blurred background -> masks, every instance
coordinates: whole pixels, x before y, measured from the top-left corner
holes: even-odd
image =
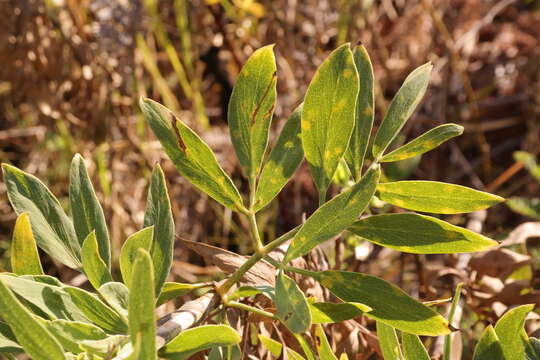
[[[376,74],[376,127],[391,99],[409,72],[429,60],[435,65],[430,86],[422,104],[404,128],[401,144],[438,125],[452,121],[465,127],[465,134],[418,158],[383,167],[388,179],[421,179],[451,182],[491,192],[513,200],[482,213],[445,218],[453,223],[472,228],[496,239],[509,241],[509,253],[477,258],[461,267],[459,257],[421,256],[382,250],[351,237],[337,249],[353,270],[368,271],[399,284],[413,294],[427,300],[450,296],[457,280],[469,282],[467,297],[471,334],[475,324],[495,319],[508,306],[522,302],[540,302],[540,261],[538,255],[540,199],[540,169],[534,160],[540,150],[540,2],[521,0],[336,0],[330,1],[300,0],[1,0],[0,5],[0,139],[0,159],[40,177],[67,206],[69,164],[76,151],[84,156],[105,211],[116,255],[126,237],[141,228],[152,164],[160,161],[167,175],[178,235],[244,253],[248,251],[246,237],[248,224],[198,191],[179,176],[143,120],[137,104],[139,96],[151,97],[172,109],[210,144],[222,165],[241,189],[246,189],[227,131],[226,109],[234,81],[243,63],[255,49],[274,42],[278,69],[278,100],[273,127],[273,137],[296,105],[301,102],[312,75],[331,50],[345,42],[362,42],[370,53]],[[305,163],[273,204],[259,215],[267,240],[295,226],[316,208],[316,192]],[[218,270],[184,249],[178,248],[173,271],[178,282],[220,276]],[[0,271],[9,270],[7,257],[15,215],[8,202],[4,184],[0,182]],[[44,259],[49,274],[70,278],[74,275]],[[496,280],[486,285],[469,276],[471,270]],[[374,204],[379,212],[396,211],[386,206]],[[500,273],[492,269],[500,263]],[[516,241],[516,229],[522,232]]]

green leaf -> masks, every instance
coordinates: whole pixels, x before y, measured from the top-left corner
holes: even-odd
[[[419,337],[417,335],[405,333],[402,333],[402,343],[403,349],[404,359],[409,360],[429,360],[431,359],[427,351]]]
[[[463,286],[463,283],[458,283],[456,287],[448,315],[448,321],[451,326],[454,320],[454,316],[458,308],[459,303],[461,295],[461,290]],[[453,343],[454,337],[458,334],[452,333],[445,336],[444,341],[443,356],[443,360],[449,360],[453,358],[452,352],[453,348]],[[458,323],[456,327],[459,327],[459,320]]]
[[[464,129],[462,126],[454,124],[443,124],[425,133],[408,143],[384,156],[380,160],[380,162],[392,162],[399,161],[414,157],[425,153],[437,147],[452,138],[462,134]]]
[[[517,151],[513,153],[514,159],[519,162],[523,164],[535,179],[540,182],[540,166],[537,162],[533,154],[522,151]]]
[[[102,285],[113,280],[106,264],[100,256],[99,245],[97,240],[96,231],[91,231],[83,243],[82,250],[82,259],[83,269],[93,287],[97,289]]]
[[[208,360],[242,360],[242,354],[239,345],[233,345],[235,346],[217,347],[213,347],[211,351],[209,352],[208,356]]]
[[[372,216],[356,221],[348,230],[357,235],[376,244],[404,252],[423,254],[439,254],[483,251],[498,245],[497,242],[467,229],[453,225],[433,217],[410,213],[398,213]]]
[[[377,321],[376,323],[377,331],[377,335],[379,339],[379,343],[383,356],[384,360],[402,360],[404,359],[395,329],[391,326],[387,325],[383,322]]]
[[[128,289],[123,283],[117,282],[108,282],[100,287],[98,291],[101,296],[107,303],[107,304],[126,319],[128,315],[128,309],[127,311],[129,293]]]
[[[303,293],[299,288],[295,281],[280,271],[277,276],[276,281],[276,306],[277,310],[276,314],[293,333],[301,333],[307,331],[311,323],[311,315],[308,303]]]
[[[124,319],[108,306],[105,304],[94,295],[84,290],[73,287],[65,287],[64,290],[70,295],[73,302],[84,314],[92,322],[107,331],[118,334],[124,333],[127,329]]]
[[[343,301],[361,303],[373,309],[365,315],[402,331],[419,335],[436,336],[450,333],[447,320],[433,310],[412,298],[400,289],[384,280],[377,277],[359,273],[340,271],[323,271],[325,272],[314,273],[313,277]]]
[[[343,230],[350,226],[366,208],[374,193],[380,174],[380,169],[372,169],[367,172],[359,182],[335,197],[323,205],[310,216],[300,229],[294,238],[283,261],[285,263],[307,253],[316,246],[338,234]]]
[[[369,307],[362,304],[346,303],[338,303],[317,302],[309,304],[312,317],[312,324],[335,323],[355,318],[371,310]]]
[[[155,305],[155,299],[154,294],[155,290],[152,260],[148,252],[143,249],[138,249],[133,268],[132,279],[130,285],[128,308],[129,318],[129,332],[135,348],[139,345],[140,351],[138,359],[143,360],[150,360],[157,359],[156,344],[156,322],[154,309]]]
[[[172,282],[165,282],[160,295],[158,297],[156,307],[174,298],[185,295],[189,293],[195,289],[201,288],[201,284],[191,284]]]
[[[306,340],[301,334],[296,334],[292,333],[300,345],[305,356],[306,356],[307,360],[316,360],[310,345]]]
[[[77,354],[78,354],[84,351],[79,348],[79,342],[87,340],[101,340],[106,338],[107,334],[100,328],[87,323],[62,320],[44,321],[42,322],[49,331],[61,344],[65,350]]]
[[[263,346],[275,357],[278,358],[280,357],[282,353],[283,345],[277,341],[263,335],[259,334],[258,337]],[[304,360],[304,358],[298,353],[291,349],[286,348],[287,356],[292,360]]]
[[[496,334],[499,339],[503,353],[505,359],[525,359],[525,350],[527,345],[526,340],[520,335],[524,330],[524,324],[527,314],[534,309],[534,304],[529,305],[523,305],[513,308],[505,313],[497,322],[494,328]]]
[[[205,325],[183,331],[169,342],[162,350],[162,355],[169,359],[179,360],[188,359],[190,355],[217,346],[226,346],[238,344],[241,339],[238,333],[232,328],[226,325]]]
[[[498,196],[459,185],[430,181],[399,181],[397,182],[381,183],[377,187],[381,199],[389,203],[406,209],[418,211],[442,214],[452,214],[465,213],[485,209],[505,200]]]
[[[306,158],[309,164],[313,178],[319,192],[321,200],[325,198],[326,192],[338,165],[348,145],[354,126],[355,110],[359,87],[358,73],[355,66],[353,56],[349,44],[344,44],[332,52],[319,68],[311,81],[305,96],[301,119],[301,132],[302,142]]]
[[[109,356],[111,349],[117,349],[125,342],[127,337],[124,335],[113,335],[101,340],[84,340],[79,343],[79,347],[86,352],[94,354],[95,353],[102,356]]]
[[[17,215],[28,212],[34,236],[39,247],[49,255],[69,267],[76,269],[81,267],[80,257],[81,247],[76,235],[71,219],[65,213],[57,199],[39,179],[12,166],[2,163],[2,168],[8,197]]]
[[[300,123],[301,119],[302,105],[300,105],[290,116],[282,130],[278,139],[269,156],[268,160],[265,164],[261,174],[256,192],[256,198],[254,206],[254,211],[258,211],[268,204],[278,194],[295,172],[302,161],[304,156],[300,134]]]
[[[540,220],[540,198],[511,197],[506,201],[506,205],[515,212],[516,212],[522,215],[530,217],[534,219]]]
[[[345,154],[345,158],[350,170],[354,177],[355,181],[359,181],[361,176],[364,159],[373,125],[374,115],[374,77],[372,64],[364,45],[358,45],[353,53],[354,60],[359,76],[359,90],[356,105],[354,130],[350,139],[349,146]]]
[[[409,74],[391,102],[383,120],[378,130],[374,140],[372,151],[374,159],[380,158],[384,153],[387,148],[397,135],[422,99],[429,83],[430,74],[433,67],[431,63],[427,63],[419,67]]]
[[[234,86],[230,100],[227,115],[231,137],[237,156],[246,176],[253,179],[259,172],[268,141],[268,133],[276,102],[276,66],[273,51],[274,45],[269,45],[255,51],[246,62],[241,71]]]
[[[36,281],[31,280],[24,278],[0,274],[0,279],[15,293],[44,313],[44,315],[52,319],[61,319],[83,321],[89,321],[86,317],[77,307],[72,301],[70,296],[61,287]]]
[[[531,337],[529,340],[526,352],[527,352],[527,360],[535,360],[540,359],[540,340],[536,338]]]
[[[20,353],[24,351],[20,344],[18,344],[15,336],[12,331],[7,324],[0,322],[0,354],[15,354]]]
[[[317,349],[320,360],[338,360],[334,353],[333,353],[327,338],[321,325],[320,324],[316,326],[316,336],[318,341],[316,341]]]
[[[12,270],[15,274],[22,275],[30,274],[39,275],[43,274],[43,271],[38,252],[35,239],[32,230],[28,213],[23,213],[16,219],[11,247],[11,256],[10,258]]]
[[[244,211],[241,196],[231,180],[218,163],[214,154],[207,144],[202,141],[199,136],[179,119],[169,110],[160,104],[149,99],[141,99],[140,106],[147,121],[166,152],[180,173],[195,186],[223,205],[235,211]]]
[[[168,193],[164,174],[160,166],[156,165],[153,172],[147,202],[144,218],[144,228],[154,226],[152,246],[150,252],[152,258],[155,274],[156,295],[159,295],[165,281],[169,274],[173,258],[173,252],[175,233],[175,227]]]
[[[72,160],[70,172],[69,197],[74,227],[79,243],[82,243],[92,231],[96,232],[96,238],[98,245],[100,257],[104,262],[107,268],[110,269],[110,244],[108,232],[104,214],[102,208],[96,195],[87,171],[84,160],[80,154],[76,154]]]
[[[505,359],[501,345],[498,337],[492,325],[489,325],[484,331],[479,341],[476,346],[474,351],[473,360],[503,360]]]
[[[24,348],[25,352],[35,360],[61,360],[65,359],[64,353],[60,344],[40,322],[36,320],[32,314],[23,306],[4,282],[0,278],[0,317],[9,325],[15,336],[18,342]]]
[[[120,254],[119,262],[121,273],[125,284],[129,287],[131,276],[132,268],[139,248],[142,248],[149,252],[152,246],[154,226],[150,226],[139,231],[129,236],[122,246]]]

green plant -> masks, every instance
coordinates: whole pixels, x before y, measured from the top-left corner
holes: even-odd
[[[315,74],[303,102],[288,119],[273,149],[266,156],[270,126],[276,101],[276,68],[272,45],[256,50],[242,69],[232,94],[228,114],[231,138],[249,187],[247,203],[201,138],[165,107],[147,98],[139,101],[143,114],[180,174],[219,203],[247,218],[254,252],[248,258],[200,243],[182,242],[187,246],[220,262],[227,258],[226,279],[217,283],[186,284],[166,282],[172,260],[174,241],[174,222],[163,172],[158,165],[153,171],[143,229],[126,239],[118,259],[122,282],[113,276],[106,222],[81,157],[77,154],[72,161],[70,191],[71,217],[66,213],[52,193],[37,178],[5,163],[2,167],[9,198],[19,217],[15,226],[11,259],[14,272],[0,274],[0,318],[0,351],[7,353],[26,352],[35,359],[183,359],[209,348],[211,359],[239,359],[241,336],[227,324],[226,309],[248,311],[254,316],[285,325],[294,336],[305,355],[262,335],[257,338],[276,356],[284,352],[296,359],[336,359],[321,325],[364,316],[376,321],[384,354],[388,345],[399,352],[395,330],[403,332],[405,356],[409,359],[424,357],[418,335],[435,336],[446,335],[453,331],[446,318],[385,280],[366,274],[336,270],[314,271],[297,265],[297,260],[322,243],[348,231],[374,243],[405,252],[424,254],[456,253],[481,251],[498,245],[491,239],[433,217],[409,212],[360,217],[366,211],[376,191],[382,200],[405,209],[440,214],[456,214],[484,209],[504,200],[500,197],[461,186],[431,181],[405,181],[381,183],[381,164],[407,159],[426,152],[462,133],[462,127],[452,124],[442,125],[390,153],[386,151],[425,94],[432,66],[428,63],[411,72],[393,100],[370,146],[369,141],[374,118],[373,89],[373,70],[366,50],[360,44],[353,51],[347,43],[332,52]],[[305,156],[319,194],[319,208],[302,224],[274,240],[263,242],[256,214],[270,203],[293,175]],[[36,246],[61,263],[86,275],[95,292],[69,286],[43,273]],[[205,288],[209,291],[156,322],[154,307],[192,290]],[[306,296],[292,276],[311,277],[342,301],[322,302]],[[340,162],[352,179],[330,200],[327,193]],[[275,312],[242,300],[262,293],[275,304]],[[314,347],[306,335],[311,333],[317,340]],[[288,244],[285,256],[275,250]],[[208,318],[219,325],[204,324]]]
[[[514,196],[508,199],[506,204],[515,212],[535,219],[540,220],[540,198],[531,198]],[[534,155],[523,151],[516,151],[514,155],[515,160],[523,165],[540,184],[540,167],[537,163]]]

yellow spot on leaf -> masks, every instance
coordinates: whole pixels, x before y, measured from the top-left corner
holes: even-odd
[[[345,99],[341,99],[334,105],[333,110],[334,112],[338,112],[342,110],[345,106],[346,105],[346,101]]]
[[[350,78],[352,76],[353,72],[351,69],[345,69],[343,73],[343,77],[346,78]]]
[[[371,106],[367,106],[364,111],[364,115],[369,116],[371,116],[373,114],[373,110]]]
[[[307,121],[303,121],[301,125],[302,129],[303,130],[308,131],[306,130],[310,130],[311,126],[311,123]]]
[[[285,148],[290,149],[294,147],[294,143],[291,141],[287,141],[284,146]]]

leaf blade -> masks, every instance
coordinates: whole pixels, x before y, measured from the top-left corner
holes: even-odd
[[[494,328],[496,334],[499,339],[503,354],[505,359],[524,359],[527,344],[521,335],[524,330],[524,324],[527,314],[534,309],[534,304],[529,305],[523,305],[513,308],[505,313],[497,322]]]
[[[379,343],[383,356],[384,360],[402,360],[404,359],[398,339],[395,328],[384,323],[379,321],[376,322],[377,335],[379,339]]]
[[[121,249],[119,261],[121,273],[125,284],[129,287],[132,271],[133,264],[137,255],[137,251],[140,247],[149,252],[152,246],[154,227],[150,226],[143,229],[129,236],[124,243]]]
[[[18,216],[15,224],[12,243],[11,246],[11,255],[10,259],[12,270],[16,275],[40,275],[44,274],[39,256],[35,239],[32,230],[30,222],[29,214],[25,212]]]
[[[504,357],[501,345],[498,337],[492,325],[489,325],[484,331],[480,339],[475,348],[473,356],[473,360],[503,360]]]
[[[170,358],[177,359],[186,359],[191,355],[209,348],[219,346],[228,346],[238,344],[241,339],[237,332],[227,325],[203,325],[183,331],[173,339],[163,348],[162,353]]]
[[[403,355],[406,360],[429,360],[431,359],[427,351],[419,337],[417,335],[405,333],[403,331],[402,335],[402,339]]]
[[[316,343],[317,345],[317,350],[320,360],[337,360],[337,358],[333,353],[325,333],[321,325],[320,324],[316,326],[316,336],[318,340]]]
[[[280,271],[277,276],[275,289],[276,295],[276,304],[277,310],[276,314],[289,329],[294,333],[301,333],[307,331],[307,330],[311,324],[311,312],[307,301],[303,293],[299,288],[295,281]]]
[[[108,282],[112,281],[112,276],[106,264],[101,257],[98,245],[97,236],[95,231],[91,231],[83,243],[82,250],[82,260],[83,270],[87,276],[90,282],[95,289],[99,289],[100,286]]]

